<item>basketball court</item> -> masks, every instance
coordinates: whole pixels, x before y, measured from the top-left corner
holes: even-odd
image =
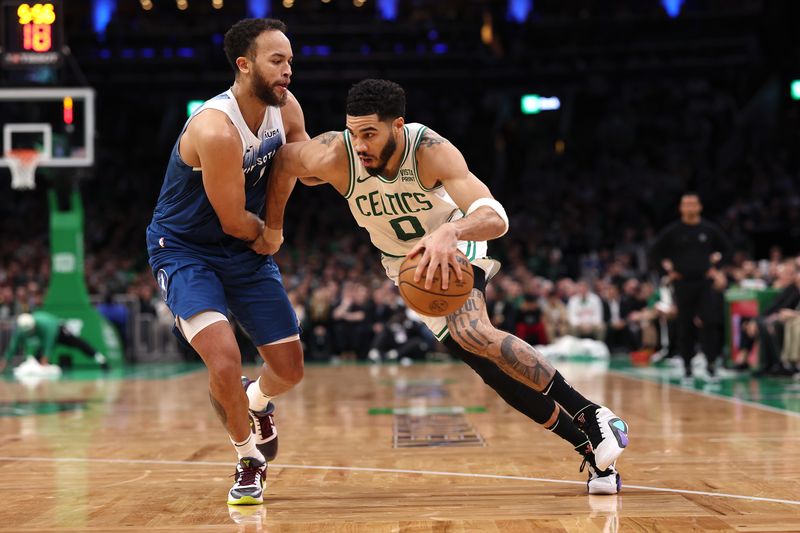
[[[32,83],[28,70],[65,68],[70,59],[62,32],[62,1],[30,4],[15,0],[0,0],[3,36],[0,64],[16,82],[0,87],[0,168],[17,196],[37,187],[43,191],[40,216],[50,224],[51,273],[43,307],[67,321],[66,327],[104,353],[112,369],[103,372],[76,352],[60,379],[20,379],[0,374],[0,533],[161,531],[212,532],[435,532],[800,531],[800,380],[725,375],[712,386],[700,378],[688,387],[670,367],[631,366],[626,356],[609,361],[559,360],[554,363],[576,389],[622,416],[630,427],[631,444],[615,465],[622,476],[622,491],[616,495],[588,495],[581,457],[564,441],[509,407],[465,365],[455,361],[400,364],[308,363],[302,383],[275,401],[280,446],[277,458],[269,465],[264,505],[226,506],[236,458],[225,430],[209,404],[207,370],[199,363],[123,364],[123,342],[107,320],[98,313],[85,285],[83,208],[79,187],[103,154],[97,139],[96,92],[83,78],[71,84]],[[138,362],[179,358],[172,338]],[[0,349],[11,333],[10,318],[0,327]],[[175,47],[177,57],[194,58],[194,49]],[[136,53],[149,60],[156,52],[148,44]],[[446,50],[437,33],[430,50]],[[97,61],[110,59],[112,51],[100,48]],[[327,45],[314,45],[319,56],[329,56]],[[411,239],[418,227],[406,227],[401,232]],[[139,0],[142,10],[153,8],[151,0]],[[123,47],[120,58],[135,51]],[[163,59],[173,60],[173,47]]]
[[[7,381],[0,391],[0,531],[415,531],[797,531],[800,508],[799,468],[800,417],[797,386],[771,393],[784,398],[786,410],[739,398],[745,388],[755,393],[756,381],[725,379],[719,392],[686,389],[627,368],[609,370],[604,364],[578,362],[559,365],[572,384],[624,416],[631,426],[631,445],[618,462],[624,489],[616,496],[588,496],[578,455],[561,441],[504,404],[466,365],[456,363],[403,366],[310,366],[301,385],[280,399],[276,416],[281,450],[269,468],[265,505],[228,507],[224,500],[235,462],[224,432],[208,405],[205,370],[195,366],[142,366],[129,376],[102,377],[89,371],[31,387]]]

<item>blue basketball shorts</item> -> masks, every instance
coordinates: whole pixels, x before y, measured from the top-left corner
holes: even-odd
[[[200,256],[193,250],[162,250],[157,253],[151,253],[151,264],[161,295],[174,315],[187,319],[202,311],[217,311],[227,316],[229,310],[249,335],[256,347],[301,333],[298,322],[283,285],[279,269],[271,257],[258,256],[251,251],[240,257],[216,256],[212,254]]]

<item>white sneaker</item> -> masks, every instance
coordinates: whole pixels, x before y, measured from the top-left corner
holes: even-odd
[[[629,427],[623,420],[615,415],[610,409],[600,406],[593,416],[586,416],[586,409],[578,413],[574,420],[577,426],[585,432],[593,447],[597,470],[604,471],[611,467],[627,446],[629,441],[628,437]]]
[[[247,457],[240,459],[236,466],[235,476],[235,482],[229,493],[227,503],[230,505],[246,505],[259,504],[263,503],[263,491],[265,487],[267,465],[254,458]]]
[[[610,465],[606,470],[602,471],[597,468],[596,459],[594,452],[589,442],[584,445],[574,448],[584,457],[580,467],[580,472],[583,472],[588,466],[588,474],[587,489],[589,494],[604,494],[602,495],[617,494],[621,489],[621,477],[615,468],[615,464]]]
[[[611,495],[619,493],[622,486],[620,474],[615,470],[615,464],[612,464],[606,471],[600,471],[587,462],[589,474],[587,484],[588,494],[598,494]]]

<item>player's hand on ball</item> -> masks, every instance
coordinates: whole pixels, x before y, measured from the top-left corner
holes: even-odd
[[[249,245],[256,253],[263,255],[273,255],[278,252],[284,240],[282,230],[276,230],[266,227],[260,236]]]
[[[425,288],[430,289],[437,269],[441,269],[442,277],[442,289],[446,290],[449,286],[449,276],[450,270],[447,265],[452,265],[460,282],[464,279],[456,255],[458,241],[455,226],[450,223],[445,223],[430,234],[422,238],[407,255],[413,257],[419,253],[423,254],[414,274],[414,281],[418,282],[425,274]]]

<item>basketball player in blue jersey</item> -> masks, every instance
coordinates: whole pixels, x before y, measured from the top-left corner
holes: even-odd
[[[486,257],[486,240],[500,237],[508,230],[508,219],[502,205],[494,199],[486,186],[469,171],[461,152],[436,133],[417,123],[405,123],[405,93],[399,85],[385,80],[365,80],[352,87],[347,98],[346,131],[325,133],[310,141],[285,145],[275,158],[268,192],[267,223],[260,246],[263,253],[274,253],[281,246],[284,209],[297,177],[316,177],[315,182],[328,183],[347,199],[356,222],[367,230],[373,243],[382,253],[382,260],[388,276],[396,282],[400,265],[406,255],[423,254],[414,278],[419,281],[424,275],[429,288],[436,269],[442,268],[444,287],[448,282],[448,263],[460,274],[455,250],[464,252],[475,268],[475,287],[463,308],[445,318],[422,317],[428,327],[456,355],[465,361],[510,405],[572,444],[589,466],[588,492],[595,494],[616,494],[622,483],[614,463],[628,443],[628,425],[607,408],[591,402],[570,386],[551,364],[531,346],[516,337],[493,327],[487,315],[484,293],[485,284],[497,271],[499,264]]]
[[[239,456],[233,486],[228,495],[228,504],[253,504],[262,503],[267,463],[277,453],[277,437],[272,416],[274,407],[270,399],[292,388],[303,376],[303,357],[297,320],[284,289],[278,269],[271,256],[263,253],[263,236],[275,237],[265,231],[264,216],[266,183],[273,157],[283,143],[308,140],[301,108],[288,89],[292,72],[292,51],[283,22],[270,19],[245,19],[233,25],[224,37],[224,49],[236,76],[232,88],[208,101],[190,116],[171,153],[161,193],[146,235],[150,262],[162,295],[174,315],[177,331],[200,355],[208,369],[210,399]],[[241,356],[226,313],[231,312],[250,336],[265,362],[255,382],[241,378]]]

